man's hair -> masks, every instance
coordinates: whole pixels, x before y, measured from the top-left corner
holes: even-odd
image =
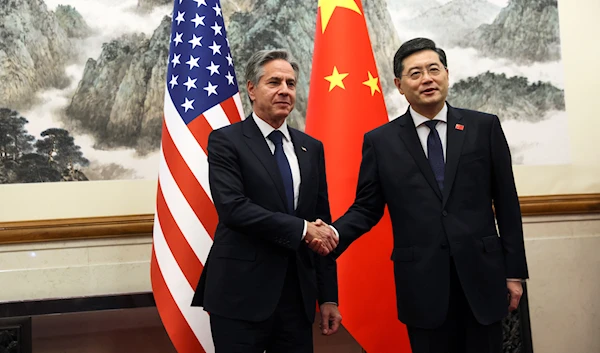
[[[288,51],[283,49],[276,49],[274,50],[261,50],[253,54],[250,58],[247,64],[245,74],[246,80],[256,85],[260,79],[264,74],[264,65],[274,60],[285,60],[291,65],[295,73],[296,79],[299,77],[299,65]]]
[[[393,62],[394,72],[395,77],[400,78],[404,69],[403,62],[404,59],[413,54],[425,50],[431,50],[437,53],[442,64],[447,68],[447,62],[446,55],[443,49],[437,48],[435,42],[429,39],[425,38],[414,38],[402,44],[395,54]]]

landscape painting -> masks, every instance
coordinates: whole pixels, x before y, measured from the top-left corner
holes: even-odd
[[[0,3],[0,155],[0,184],[100,180],[157,179],[165,81],[171,36],[172,0],[8,0]],[[407,103],[393,85],[392,57],[402,42],[418,36],[429,37],[447,52],[451,84],[448,102],[453,106],[485,111],[499,115],[511,148],[514,165],[570,164],[570,154],[565,103],[557,2],[549,0],[364,0],[363,5],[390,120],[407,110]],[[246,113],[250,112],[243,81],[243,65],[255,50],[267,48],[288,48],[301,64],[296,109],[289,118],[290,125],[304,130],[317,8],[317,0],[222,0],[221,5]],[[216,0],[195,1],[199,6],[213,7]]]

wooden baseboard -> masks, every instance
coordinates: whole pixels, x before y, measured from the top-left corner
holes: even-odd
[[[600,193],[594,194],[580,194],[558,195],[530,196],[520,197],[521,209],[523,216],[554,215],[577,214],[581,214],[600,213]]]
[[[126,237],[144,235],[148,235],[152,233],[154,215],[149,214],[120,216],[62,219],[13,222],[0,223],[0,244],[26,243],[65,240]],[[522,212],[523,216],[560,215],[569,214],[583,214],[600,213],[600,193],[596,194],[585,194],[530,196],[520,198]]]
[[[0,244],[15,243],[22,243],[79,239],[88,239],[114,237],[125,237],[143,235],[148,235],[152,233],[154,215],[150,214],[144,214],[142,215],[135,215],[104,217],[78,218],[13,222],[0,223]]]

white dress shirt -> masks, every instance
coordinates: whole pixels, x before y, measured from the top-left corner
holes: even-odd
[[[293,180],[294,202],[294,210],[297,206],[300,186],[301,182],[299,164],[287,125],[286,121],[277,129],[275,129],[267,123],[261,119],[253,112],[253,118],[265,139],[268,146],[272,154],[274,154],[275,146],[273,142],[268,138],[269,134],[275,130],[280,131],[283,135],[283,147],[284,153],[290,165]]]
[[[283,145],[283,150],[290,166],[293,181],[294,203],[294,210],[297,206],[301,181],[299,163],[297,158],[286,121],[282,124],[279,128],[275,129],[263,120],[261,119],[253,112],[252,116],[263,136],[272,154],[275,152],[275,145],[268,137],[270,133],[276,130],[280,131],[283,135],[282,143]],[[302,235],[303,240],[307,231],[307,223],[305,220],[304,229]]]
[[[417,133],[426,157],[428,157],[427,140],[430,130],[424,123],[430,119],[420,114],[413,110],[412,105],[409,110],[415,125]],[[432,119],[441,121],[436,125],[436,129],[439,135],[442,145],[444,161],[446,161],[447,130],[447,118],[448,108],[445,103],[441,111]]]

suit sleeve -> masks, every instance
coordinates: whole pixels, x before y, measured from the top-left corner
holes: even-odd
[[[320,305],[326,302],[333,302],[338,303],[338,294],[337,271],[336,261],[332,254],[325,256],[320,256],[316,255],[316,269],[318,296],[318,301]],[[328,192],[323,145],[321,143],[318,165],[318,196],[316,210],[316,217],[322,219],[326,224],[331,224],[331,218],[330,207],[328,197]]]
[[[519,201],[515,184],[509,147],[497,116],[494,116],[491,131],[492,179],[492,194],[498,226],[505,259],[506,273],[506,278],[519,278],[524,279],[528,278],[528,272],[524,245],[522,221]]]
[[[333,224],[340,236],[340,243],[334,252],[338,256],[354,241],[367,232],[378,223],[383,216],[385,207],[385,199],[382,192],[380,181],[376,149],[367,133],[364,138],[361,162],[355,199],[354,203],[344,215]]]
[[[212,197],[219,217],[219,222],[228,227],[243,234],[262,237],[278,245],[295,251],[300,244],[304,225],[304,220],[285,213],[270,211],[253,202],[244,193],[244,186],[238,154],[234,146],[221,130],[215,130],[209,135],[208,148],[209,180]]]

